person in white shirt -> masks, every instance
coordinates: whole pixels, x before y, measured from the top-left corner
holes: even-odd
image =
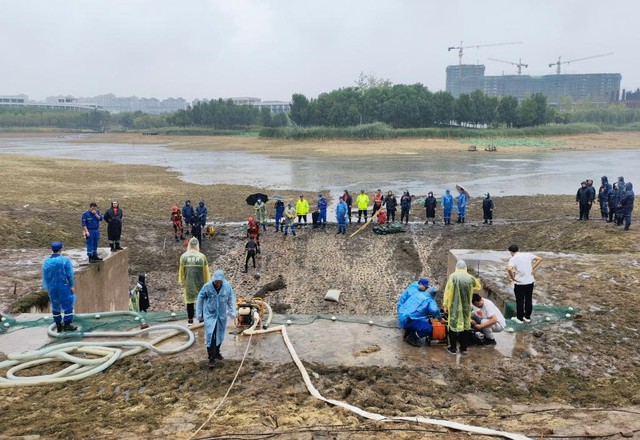
[[[532,303],[532,297],[534,285],[534,281],[533,273],[542,261],[541,258],[530,253],[520,253],[517,245],[512,244],[508,249],[512,257],[508,261],[508,273],[510,277],[514,282],[514,292],[516,300],[516,316],[511,319],[518,324],[531,323]]]
[[[506,326],[505,318],[495,304],[490,300],[482,297],[475,292],[472,297],[472,302],[473,308],[471,316],[472,320],[471,324],[472,328],[483,333],[484,336],[483,345],[495,345],[496,341],[493,333],[503,331]]]

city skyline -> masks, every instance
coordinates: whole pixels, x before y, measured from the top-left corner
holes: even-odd
[[[562,65],[562,73],[622,73],[621,89],[634,90],[640,86],[639,62],[631,55],[635,47],[633,30],[623,19],[636,16],[640,5],[630,0],[607,4],[593,0],[560,2],[524,0],[515,4],[506,0],[436,2],[409,0],[299,2],[284,0],[278,2],[195,0],[187,6],[166,0],[143,0],[136,2],[117,0],[76,3],[69,0],[27,0],[20,2],[3,1],[3,13],[0,19],[0,49],[7,60],[0,69],[1,93],[7,95],[25,94],[35,101],[54,95],[97,96],[109,93],[119,96],[154,97],[158,99],[182,98],[187,101],[244,96],[287,102],[295,92],[310,97],[354,84],[361,72],[403,84],[420,83],[435,91],[445,89],[446,66],[458,64],[458,50],[449,47],[483,45],[489,46],[464,49],[463,64],[484,64],[488,75],[515,74],[516,67],[491,60],[521,61],[529,66],[522,74],[537,75],[554,74],[557,58],[568,61],[614,52],[610,55]],[[489,44],[521,42],[517,44],[491,46]]]

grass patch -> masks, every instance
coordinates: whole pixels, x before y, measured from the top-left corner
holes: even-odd
[[[145,131],[156,131],[161,134],[166,135],[204,136],[229,136],[252,137],[257,137],[260,131],[253,129],[234,129],[224,130],[211,128],[197,127],[180,128],[174,127],[167,127],[158,129],[142,130]]]
[[[27,313],[31,311],[32,307],[34,307],[40,310],[46,310],[49,305],[49,299],[47,291],[42,291],[33,292],[17,300],[11,307],[10,312],[13,313]]]
[[[358,140],[414,138],[454,139],[477,138],[515,137],[548,136],[554,136],[601,133],[600,127],[594,124],[579,123],[575,124],[538,126],[538,127],[515,128],[477,129],[458,127],[394,129],[383,123],[375,123],[349,127],[267,128],[260,130],[259,136],[265,138],[279,138],[293,140],[318,140],[335,139]]]

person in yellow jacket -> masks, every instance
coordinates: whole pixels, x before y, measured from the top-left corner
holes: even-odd
[[[195,304],[199,293],[202,288],[210,279],[210,273],[206,256],[199,252],[199,243],[197,238],[193,237],[189,242],[187,251],[180,257],[179,275],[178,280],[183,289],[184,300],[187,307],[188,320],[188,324],[192,326],[195,313]]]
[[[357,223],[359,224],[363,215],[364,215],[364,220],[366,224],[367,220],[367,211],[369,203],[369,197],[365,194],[365,190],[363,188],[358,196],[357,195],[356,201],[358,209],[358,219]]]
[[[444,310],[448,315],[448,329],[449,345],[446,350],[452,354],[457,354],[457,343],[460,342],[460,353],[466,353],[467,348],[470,344],[470,338],[472,302],[473,291],[481,290],[482,286],[478,279],[477,279],[467,272],[467,267],[465,261],[459,259],[456,264],[456,271],[449,276],[444,292],[443,303]]]
[[[303,195],[300,195],[300,199],[296,202],[296,211],[298,218],[298,227],[301,227],[302,220],[304,220],[305,227],[307,224],[307,215],[309,211],[309,202],[305,199]]]

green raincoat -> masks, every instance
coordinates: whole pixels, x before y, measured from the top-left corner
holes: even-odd
[[[444,292],[443,304],[448,312],[448,329],[455,332],[460,332],[471,329],[470,324],[472,305],[472,292],[482,289],[481,283],[476,278],[469,274],[466,269],[457,269],[449,277]]]

